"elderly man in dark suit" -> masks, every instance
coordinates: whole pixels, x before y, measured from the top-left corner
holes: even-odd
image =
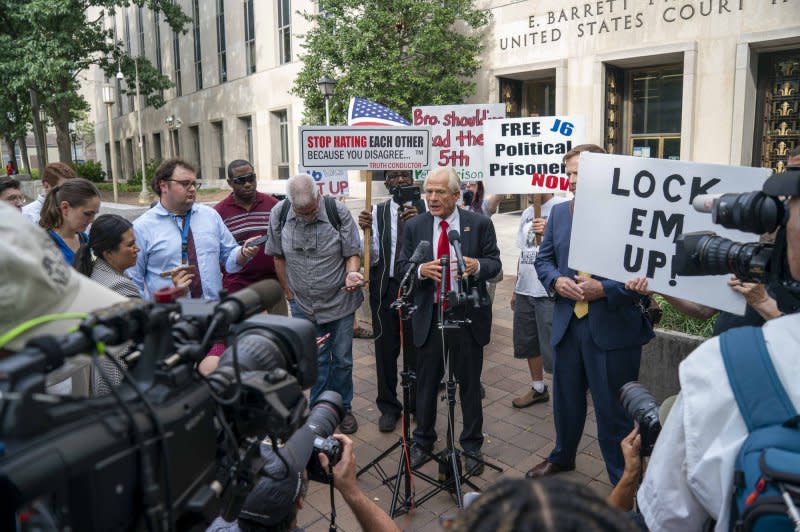
[[[417,423],[411,455],[412,467],[417,467],[426,461],[436,439],[435,428],[438,386],[444,374],[443,348],[436,309],[440,283],[444,282],[447,291],[456,287],[456,253],[448,237],[448,231],[459,231],[465,266],[465,273],[477,286],[482,301],[477,309],[471,303],[446,310],[448,316],[472,321],[461,331],[447,331],[443,339],[459,386],[464,426],[460,436],[460,444],[466,457],[465,467],[475,475],[483,472],[481,448],[483,442],[480,379],[484,346],[489,343],[491,327],[491,308],[486,290],[486,281],[496,276],[501,268],[494,226],[489,218],[455,207],[460,194],[460,182],[453,168],[441,167],[432,171],[426,179],[424,188],[428,211],[409,220],[405,228],[404,241],[398,267],[403,274],[413,267],[416,281],[415,302],[418,308],[412,317],[413,341],[417,349]],[[410,264],[409,258],[422,240],[432,243],[429,254],[420,265]],[[443,270],[438,257],[450,256],[450,266]]]
[[[577,449],[583,430],[587,410],[586,389],[591,391],[598,428],[598,438],[611,483],[615,485],[624,471],[624,461],[619,442],[632,430],[632,420],[628,417],[619,400],[619,390],[622,385],[638,378],[642,346],[653,337],[652,327],[638,307],[641,296],[628,290],[620,283],[570,269],[568,263],[574,201],[554,206],[547,221],[544,238],[534,264],[539,278],[546,288],[556,293],[551,338],[554,353],[553,398],[554,421],[557,435],[555,448],[547,459],[526,473],[528,477],[540,477],[574,469]],[[579,156],[582,151],[605,153],[599,146],[588,144],[575,147],[563,157],[573,193],[576,192]]]

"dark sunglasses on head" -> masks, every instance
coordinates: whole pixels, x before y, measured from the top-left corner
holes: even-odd
[[[232,182],[237,185],[242,185],[246,183],[251,183],[255,182],[256,176],[255,172],[232,178]]]

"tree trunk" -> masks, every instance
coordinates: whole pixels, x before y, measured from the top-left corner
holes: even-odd
[[[72,161],[71,141],[69,127],[69,116],[63,116],[53,117],[53,121],[56,129],[59,158],[61,162],[71,163]]]
[[[9,160],[15,168],[19,168],[16,160],[15,150],[16,142],[13,138],[9,136],[5,136],[6,147],[7,147],[9,154]]]
[[[28,154],[27,146],[25,137],[19,137],[18,142],[20,147],[22,163],[24,167],[26,173],[31,174],[30,161]]]

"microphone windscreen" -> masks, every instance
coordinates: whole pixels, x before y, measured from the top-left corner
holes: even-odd
[[[431,249],[431,243],[428,241],[420,241],[409,261],[413,263],[418,263],[422,262],[429,253]]]
[[[448,232],[448,238],[451,243],[454,242],[460,241],[460,235],[458,231],[454,229],[453,229]]]

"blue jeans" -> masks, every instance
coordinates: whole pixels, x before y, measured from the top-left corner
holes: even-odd
[[[318,375],[316,383],[312,388],[310,394],[310,404],[313,406],[322,392],[329,390],[337,392],[342,396],[344,409],[350,412],[353,395],[352,363],[352,349],[354,313],[348,315],[332,322],[321,324],[314,322],[302,313],[294,300],[289,300],[292,316],[310,321],[315,325],[317,337],[330,333],[330,337],[319,350],[318,357]]]

